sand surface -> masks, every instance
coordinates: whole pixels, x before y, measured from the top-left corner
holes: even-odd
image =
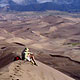
[[[15,62],[14,62],[7,66],[9,67],[5,67],[5,69],[3,69],[3,72],[1,69],[0,76],[0,80],[76,80],[74,79],[73,79],[58,71],[42,63],[38,61],[36,61],[38,65],[39,66],[31,65],[31,63],[23,61],[17,61]]]

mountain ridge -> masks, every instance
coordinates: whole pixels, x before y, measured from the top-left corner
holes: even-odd
[[[21,4],[21,5],[15,2],[13,1],[15,0],[10,1],[12,0],[8,0],[5,2],[5,0],[1,0],[0,3],[1,4],[3,4],[3,7],[0,7],[0,10],[2,10],[6,7],[9,7],[5,10],[8,11],[14,11],[12,10],[17,11],[39,11],[52,10],[64,11],[71,12],[80,12],[80,7],[79,3],[80,1],[78,0],[70,2],[72,3],[68,2],[64,3],[65,2],[59,3],[61,2],[51,1],[53,2],[49,1],[51,2],[45,0],[42,2],[40,2],[36,0],[31,1],[25,0],[25,5],[24,2]],[[24,0],[22,0],[23,2]],[[2,1],[2,2],[1,3],[1,1]],[[5,4],[5,7],[4,5]]]

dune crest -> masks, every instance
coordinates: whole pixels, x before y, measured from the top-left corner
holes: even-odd
[[[2,75],[0,78],[2,80],[7,80],[5,79],[11,80],[76,80],[74,79],[73,79],[62,73],[46,65],[42,63],[37,61],[38,66],[33,66],[28,62],[21,61],[18,61],[11,63],[9,67],[8,66],[9,72],[7,72],[3,74]],[[5,78],[4,77],[5,75]]]

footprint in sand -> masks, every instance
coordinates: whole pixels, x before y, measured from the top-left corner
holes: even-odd
[[[19,80],[18,77],[20,77],[23,73],[21,67],[22,62],[21,64],[21,62],[17,62],[17,63],[14,68],[13,70],[13,74],[9,76],[11,80]]]
[[[0,76],[1,75],[4,73],[0,72]]]

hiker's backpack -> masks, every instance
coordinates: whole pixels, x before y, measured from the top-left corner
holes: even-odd
[[[20,60],[22,59],[18,56],[16,56],[15,58],[14,56],[14,61]]]
[[[26,47],[22,52],[21,54],[22,58],[23,61],[25,58],[25,52],[24,54]]]

